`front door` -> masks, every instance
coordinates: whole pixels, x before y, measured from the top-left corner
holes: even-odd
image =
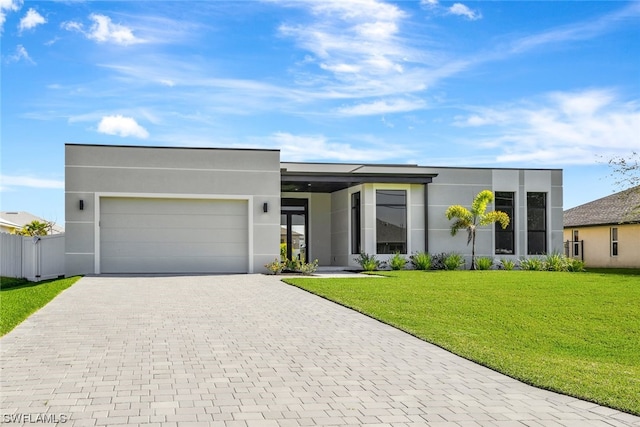
[[[289,260],[298,259],[306,263],[309,258],[308,247],[308,199],[294,199],[286,198],[281,200],[281,254],[286,256]]]

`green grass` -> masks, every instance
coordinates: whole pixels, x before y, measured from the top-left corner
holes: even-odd
[[[519,271],[401,271],[380,273],[386,278],[307,279],[291,277],[287,282],[366,314],[457,354],[527,383],[635,414],[640,414],[640,276],[606,271],[591,273],[574,273]]]
[[[77,281],[81,277],[75,277],[45,281],[36,283],[28,281],[24,279],[17,279],[2,277],[0,280],[0,336],[4,335],[10,331],[32,314],[44,306],[61,292],[69,287]]]

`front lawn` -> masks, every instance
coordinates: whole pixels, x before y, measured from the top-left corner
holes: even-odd
[[[386,278],[345,278],[341,279],[287,278],[286,282],[364,313],[459,355],[530,384],[587,400],[635,414],[640,414],[640,276],[601,272],[593,273],[571,273],[524,271],[400,271],[380,273]]]
[[[35,283],[22,279],[0,278],[0,336],[4,335],[13,329],[33,313],[40,309],[61,292],[69,287],[77,281],[80,277],[51,280]]]

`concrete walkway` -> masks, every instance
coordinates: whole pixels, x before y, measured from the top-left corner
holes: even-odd
[[[465,360],[369,318],[285,284],[274,277],[260,275],[155,277],[85,277],[1,340],[0,422],[30,425],[39,420],[56,421],[65,426],[138,425],[195,426],[310,426],[314,425],[443,426],[640,426],[640,418],[586,402],[530,387]]]

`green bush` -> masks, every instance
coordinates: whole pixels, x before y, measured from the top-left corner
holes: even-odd
[[[379,269],[383,264],[381,261],[376,259],[375,255],[369,255],[365,253],[361,253],[355,260],[361,267],[365,271],[374,271]]]
[[[584,262],[580,260],[566,257],[565,254],[553,253],[547,255],[543,258],[539,257],[534,257],[526,259],[524,258],[520,260],[520,268],[523,270],[538,271],[574,272],[580,272],[585,271]]]
[[[583,261],[578,259],[569,258],[568,260],[567,258],[567,271],[570,272],[582,272],[586,271],[585,269],[585,265]]]
[[[431,255],[426,252],[417,252],[411,256],[411,262],[416,270],[428,270],[432,268],[432,259]]]
[[[476,266],[478,270],[490,270],[493,265],[493,259],[489,257],[481,257],[476,259]]]
[[[454,252],[454,253],[447,254],[443,261],[444,269],[447,270],[456,270],[465,265],[464,257],[460,254]]]
[[[567,264],[567,259],[565,256],[558,253],[554,253],[546,255],[544,262],[544,269],[550,271],[568,271]]]
[[[522,270],[535,271],[541,271],[546,270],[545,262],[541,258],[535,257],[530,258],[524,258],[520,260],[520,267]]]
[[[397,251],[389,261],[389,266],[390,266],[392,270],[400,270],[404,268],[407,262],[407,259],[402,255],[398,252]]]
[[[508,259],[501,259],[500,261],[501,265],[504,270],[510,271],[514,269],[516,263],[512,260]]]

